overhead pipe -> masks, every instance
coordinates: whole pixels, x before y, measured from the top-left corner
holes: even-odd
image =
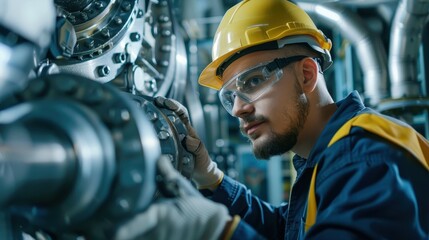
[[[398,5],[392,25],[390,40],[389,59],[389,71],[391,82],[391,93],[393,98],[419,97],[421,94],[421,85],[418,80],[417,73],[417,61],[419,49],[421,43],[423,27],[428,18],[429,10],[429,0],[402,0]]]
[[[387,65],[386,54],[381,39],[374,34],[369,29],[358,15],[349,9],[339,4],[317,4],[302,2],[298,2],[298,5],[322,23],[334,29],[338,29],[343,36],[350,41],[355,48],[358,59],[364,75],[364,94],[366,98],[368,98],[370,104],[373,105],[379,104],[380,100],[388,96]]]
[[[342,4],[350,6],[368,7],[377,6],[378,6],[381,4],[389,3],[393,2],[397,2],[397,0],[370,0],[372,1],[364,0],[317,0],[317,3],[320,4],[335,3]],[[314,3],[314,0],[299,0],[299,2],[303,2]]]

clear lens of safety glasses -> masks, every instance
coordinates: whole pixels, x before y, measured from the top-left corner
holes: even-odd
[[[222,104],[228,113],[232,115],[232,110],[234,105],[235,97],[238,97],[247,103],[251,103],[261,97],[265,93],[277,82],[283,77],[283,68],[292,63],[301,60],[308,56],[294,56],[292,57],[275,59],[271,62],[261,64],[246,70],[236,75],[225,83],[219,92],[219,97]]]

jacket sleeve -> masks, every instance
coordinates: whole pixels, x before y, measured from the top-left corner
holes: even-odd
[[[210,198],[214,201],[221,203],[227,206],[231,215],[239,215],[243,221],[244,221],[257,231],[260,234],[269,239],[284,239],[285,224],[285,220],[287,216],[287,204],[283,204],[277,207],[263,201],[256,196],[252,195],[251,191],[242,184],[226,176],[225,176],[222,182]],[[250,226],[245,226],[240,231],[245,231]],[[241,239],[246,239],[242,237]]]
[[[254,228],[253,228],[245,222],[244,221],[240,221],[232,236],[231,240],[244,240],[242,239],[251,240],[261,240],[266,239],[266,238],[258,234]]]

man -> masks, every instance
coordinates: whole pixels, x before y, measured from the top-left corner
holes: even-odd
[[[236,217],[216,222],[224,231],[217,230],[215,237],[226,236],[235,239],[259,238],[282,239],[428,239],[429,235],[429,167],[428,163],[429,143],[406,124],[379,114],[364,106],[356,91],[335,104],[326,88],[323,72],[332,62],[329,52],[332,44],[315,25],[306,13],[295,5],[285,0],[247,0],[236,5],[226,13],[214,38],[213,51],[213,60],[202,73],[199,80],[200,84],[218,90],[221,102],[228,112],[239,119],[241,131],[250,139],[256,158],[266,158],[292,150],[296,154],[293,161],[297,174],[289,202],[276,207],[262,201],[250,193],[245,186],[224,175],[212,160],[190,124],[186,109],[173,100],[159,97],[155,100],[158,106],[166,107],[176,111],[187,126],[189,133],[184,142],[186,148],[196,155],[196,165],[193,179],[201,191],[212,200],[221,203],[227,207],[231,216],[240,216],[241,220]]]

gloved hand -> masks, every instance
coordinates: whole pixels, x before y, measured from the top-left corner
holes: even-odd
[[[187,109],[180,103],[173,99],[169,99],[159,96],[154,99],[155,104],[159,107],[163,107],[175,112],[187,128],[188,134],[184,139],[182,143],[187,151],[192,152],[195,156],[195,164],[194,171],[192,177],[196,184],[199,189],[207,189],[214,190],[219,185],[223,178],[224,174],[217,166],[217,164],[213,161],[211,159],[206,148],[198,136],[195,130],[192,126],[190,122],[189,115]]]
[[[238,216],[232,218],[229,214],[225,206],[214,202],[200,196],[188,196],[186,197],[173,199],[153,204],[144,212],[136,216],[119,227],[116,231],[114,237],[115,240],[145,239],[167,240],[181,240],[220,239],[229,238],[233,233],[240,220]]]

